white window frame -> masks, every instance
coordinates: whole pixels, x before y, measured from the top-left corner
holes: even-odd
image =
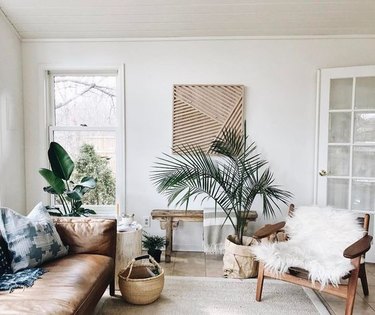
[[[122,213],[126,213],[125,198],[126,191],[125,182],[125,95],[124,64],[120,67],[116,68],[79,68],[54,68],[52,67],[45,70],[46,103],[47,141],[47,148],[53,139],[53,133],[56,131],[112,131],[116,132],[116,197],[115,205],[90,205],[90,207],[97,212],[97,215],[116,215],[117,204]],[[57,75],[65,75],[78,76],[83,75],[109,75],[117,77],[116,82],[116,127],[65,126],[55,126],[54,82],[53,77]],[[53,205],[53,199],[51,195],[51,205]]]

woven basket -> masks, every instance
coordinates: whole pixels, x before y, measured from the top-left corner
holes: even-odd
[[[122,296],[126,302],[139,305],[150,304],[159,298],[164,286],[164,271],[158,263],[154,260],[152,256],[146,255],[137,257],[130,261],[126,268],[118,273],[119,280],[119,286]],[[140,261],[146,259],[149,261],[145,264]],[[152,269],[156,271],[157,275],[152,272]]]

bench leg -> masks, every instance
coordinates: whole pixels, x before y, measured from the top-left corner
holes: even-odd
[[[165,262],[167,262],[167,263],[171,262],[171,258],[173,242],[173,237],[172,222],[172,218],[170,217],[167,218],[166,227],[166,242],[167,242],[165,254]]]

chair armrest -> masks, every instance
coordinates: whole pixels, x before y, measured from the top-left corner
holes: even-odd
[[[104,255],[115,258],[116,248],[117,228],[116,219],[109,219],[85,217],[54,217],[53,220],[57,230],[64,244],[69,246],[69,253],[84,253]]]
[[[347,258],[352,259],[360,256],[367,252],[370,248],[373,237],[369,235],[366,235],[348,247],[344,250],[343,256]]]
[[[285,221],[280,222],[275,224],[268,224],[261,228],[256,231],[253,236],[256,239],[261,239],[266,237],[272,234],[277,232],[282,229],[285,225]]]

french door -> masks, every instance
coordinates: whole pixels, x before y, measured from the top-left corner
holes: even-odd
[[[361,67],[335,68],[320,70],[320,93],[318,153],[316,187],[316,200],[319,205],[328,205],[338,208],[375,214],[375,66],[365,66]],[[371,216],[372,226],[374,226],[374,216]],[[375,260],[375,250],[372,258],[368,257],[373,261]]]

